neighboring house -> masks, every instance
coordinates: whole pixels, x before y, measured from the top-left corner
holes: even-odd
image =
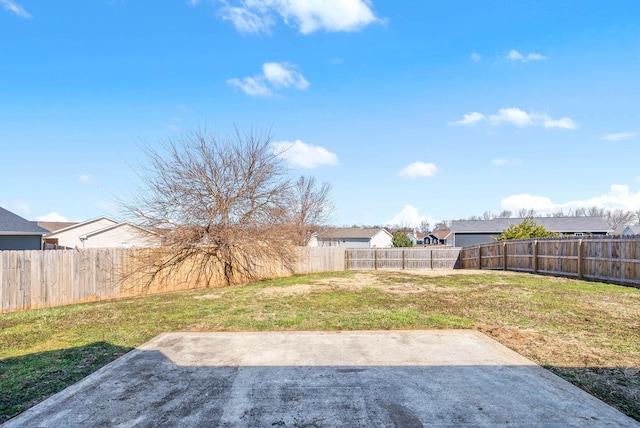
[[[161,238],[157,233],[147,230],[133,224],[125,222],[109,226],[80,236],[79,239],[81,240],[83,249],[94,248],[122,248],[145,247],[156,247],[161,245]]]
[[[45,229],[49,232],[52,232],[65,228],[78,224],[77,222],[56,222],[38,221],[37,224],[40,227]]]
[[[86,249],[87,248],[121,248],[157,246],[160,242],[160,237],[155,233],[129,223],[120,223],[106,217],[100,217],[83,222],[77,223],[50,233],[45,237],[45,242],[49,247]]]
[[[626,226],[622,232],[621,235],[626,236],[640,235],[640,225],[635,225],[633,226]]]
[[[506,229],[510,226],[519,224],[525,219],[521,218],[499,218],[490,220],[462,220],[452,221],[451,228],[453,235],[453,245],[456,247],[470,246],[494,242],[492,238],[497,237]],[[591,217],[584,216],[580,217],[539,217],[533,218],[536,224],[543,226],[547,230],[565,235],[581,236],[586,235],[605,235],[612,232],[611,226],[601,217]]]
[[[430,244],[430,242],[428,236],[423,233],[419,232],[411,232],[406,234],[407,236],[412,242],[414,246],[421,246]],[[426,243],[425,241],[426,238]]]
[[[0,207],[0,250],[42,250],[42,237],[47,231],[39,226],[34,222],[25,219],[5,209]]]
[[[310,246],[334,246],[348,248],[388,248],[393,246],[392,237],[391,233],[383,228],[328,228],[313,234],[308,244]]]
[[[446,245],[453,246],[453,233],[449,230],[438,230],[431,232],[429,236],[432,245]]]

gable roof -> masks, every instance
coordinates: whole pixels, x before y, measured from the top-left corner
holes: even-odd
[[[612,231],[611,226],[601,217],[596,217],[582,216],[580,217],[534,217],[533,219],[537,225],[541,225],[546,229],[553,232],[573,233],[580,232],[596,232],[607,233]],[[451,231],[455,233],[500,233],[512,225],[519,225],[525,218],[498,218],[489,220],[453,220],[451,226]]]
[[[636,235],[640,235],[640,225],[635,225],[633,226],[628,226],[623,230],[625,231],[628,229],[632,234]]]
[[[119,224],[116,221],[105,216],[99,217],[82,222],[76,223],[72,223],[68,226],[51,232],[50,235],[53,235],[84,226],[101,220],[107,220],[114,225]]]
[[[416,238],[418,240],[424,240],[424,238],[428,236],[428,235],[421,232],[410,232],[406,233],[407,236]]]
[[[451,230],[434,230],[436,231],[432,231],[431,234],[432,235],[441,240],[447,239],[450,238],[452,233]]]
[[[328,228],[318,232],[318,239],[370,239],[382,231],[386,232],[387,234],[391,235],[386,229],[382,228]]]
[[[50,232],[58,231],[58,230],[62,229],[78,224],[77,222],[54,222],[38,221],[37,224],[40,227],[45,229]]]
[[[42,235],[48,232],[47,230],[40,227],[34,222],[25,219],[1,207],[0,208],[0,234],[5,235]]]
[[[82,239],[87,238],[116,229],[124,227],[130,227],[138,230],[143,233],[159,236],[156,232],[149,230],[128,222],[124,222],[122,223],[117,223],[85,234],[79,237]]]

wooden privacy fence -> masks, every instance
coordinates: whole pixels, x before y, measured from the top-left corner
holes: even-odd
[[[142,261],[146,261],[152,249],[88,249],[90,250],[0,251],[0,313],[86,302],[97,301],[224,285],[224,278],[211,276],[205,278],[195,272],[201,267],[196,260],[192,265],[186,264],[163,275],[152,278],[148,272],[135,268]],[[333,247],[301,247],[296,249],[297,258],[293,269],[294,273],[307,273],[345,270],[344,249]],[[264,277],[288,276],[291,272],[279,263],[263,263],[260,274]]]
[[[452,269],[457,266],[460,248],[386,248],[384,249],[345,249],[345,261],[347,270],[367,270],[390,269]]]
[[[497,269],[538,273],[602,281],[640,287],[640,237],[636,236],[629,238],[588,238],[580,239],[574,238],[546,239],[515,241],[507,241],[462,248],[460,255],[460,267],[464,269]]]

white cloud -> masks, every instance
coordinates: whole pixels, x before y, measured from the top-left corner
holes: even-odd
[[[16,3],[12,0],[0,0],[0,5],[4,7],[8,11],[12,12],[18,16],[24,18],[31,18],[31,16],[23,7]]]
[[[492,165],[497,167],[510,166],[516,165],[520,164],[521,161],[519,159],[499,158],[497,159],[493,159],[491,162]]]
[[[419,210],[415,207],[411,205],[405,205],[399,213],[395,215],[392,219],[388,220],[385,224],[390,225],[401,225],[407,227],[418,227],[422,221],[426,221],[432,224],[435,223],[431,217],[424,215],[420,215]]]
[[[244,7],[232,7],[227,5],[222,9],[221,14],[222,18],[226,20],[231,21],[238,31],[245,33],[270,33],[270,29],[275,23],[271,15],[266,13],[266,10],[262,10],[262,13],[258,13]]]
[[[472,52],[470,56],[471,60],[475,62],[479,62],[481,59],[481,55],[475,52]]]
[[[513,62],[521,62],[525,63],[531,61],[535,61],[546,60],[547,58],[541,54],[535,53],[530,53],[526,55],[522,55],[521,53],[516,50],[510,50],[506,57]]]
[[[272,143],[272,149],[275,154],[286,160],[290,167],[299,168],[315,168],[324,165],[338,165],[338,160],[337,155],[328,151],[326,148],[319,146],[314,146],[299,140],[292,142],[285,141]]]
[[[276,88],[282,88],[293,87],[301,90],[306,89],[309,85],[308,81],[297,70],[297,66],[285,62],[279,63],[270,62],[263,64],[263,72],[266,79]]]
[[[517,108],[506,108],[499,110],[498,114],[489,116],[489,120],[492,125],[498,125],[504,122],[511,123],[519,127],[524,127],[532,125],[533,123],[532,117],[527,113]]]
[[[238,31],[249,33],[269,33],[271,28],[276,24],[272,14],[278,15],[288,25],[295,27],[303,34],[308,34],[322,30],[331,32],[348,31],[357,31],[372,23],[382,21],[376,17],[371,9],[369,0],[243,0],[229,1],[223,0],[225,5],[221,11],[221,16],[232,23]]]
[[[302,90],[308,89],[309,83],[297,69],[296,65],[285,62],[280,63],[270,62],[263,64],[263,74],[245,78],[241,80],[237,78],[227,79],[227,84],[231,86],[235,86],[239,88],[249,96],[268,97],[275,95],[274,89],[291,88]]]
[[[239,88],[248,95],[253,96],[269,97],[273,95],[273,93],[267,86],[264,78],[260,76],[254,77],[247,77],[241,80],[234,78],[227,80],[227,84],[231,86],[235,86]]]
[[[463,115],[463,119],[452,122],[448,122],[449,126],[466,125],[474,125],[488,118],[489,125],[496,126],[506,123],[510,123],[518,127],[539,126],[546,128],[577,129],[578,125],[571,118],[565,117],[558,119],[554,119],[545,113],[528,113],[518,108],[511,107],[499,109],[498,113],[487,116],[484,113],[474,112]]]
[[[463,115],[463,119],[452,122],[448,122],[449,126],[466,125],[474,125],[481,121],[486,117],[482,114],[477,112],[471,112]]]
[[[504,210],[508,210],[513,212],[517,212],[521,209],[533,209],[539,212],[539,213],[545,211],[552,212],[555,206],[551,200],[547,197],[535,196],[528,194],[519,194],[510,196],[501,200],[501,205]]]
[[[626,132],[622,133],[618,133],[610,134],[604,136],[600,138],[600,140],[612,142],[614,142],[626,140],[634,138],[637,134],[636,132]]]
[[[68,222],[69,220],[65,217],[55,212],[51,212],[42,216],[37,216],[36,219],[37,221],[52,222]]]
[[[545,128],[551,128],[572,129],[577,129],[577,124],[571,119],[566,117],[556,120],[553,119],[546,114],[537,115],[535,116],[542,119],[542,126]]]
[[[426,163],[418,161],[410,164],[398,172],[399,175],[403,177],[412,179],[420,177],[429,177],[435,175],[438,169],[436,165],[432,163]]]
[[[550,198],[542,196],[535,196],[528,194],[513,195],[501,200],[501,205],[503,209],[510,210],[516,212],[522,209],[535,209],[539,215],[546,215],[561,210],[567,211],[571,209],[596,207],[608,210],[613,210],[620,209],[624,211],[635,211],[640,210],[640,191],[635,193],[631,192],[628,185],[613,184],[608,193],[587,199],[571,201],[564,203],[553,203]]]
[[[588,207],[595,206],[609,210],[619,209],[633,211],[640,210],[640,191],[634,193],[630,192],[628,185],[615,184],[610,187],[609,193],[584,200],[572,201],[565,204],[561,204],[560,207],[572,208],[583,207]]]
[[[78,176],[78,182],[84,184],[93,184],[94,182],[94,181],[93,177],[87,174],[80,174],[82,175]]]

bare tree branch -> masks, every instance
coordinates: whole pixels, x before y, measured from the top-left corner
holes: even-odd
[[[154,149],[147,145],[144,150],[150,160],[148,166],[140,171],[143,188],[134,201],[126,206],[143,227],[164,232],[164,251],[144,262],[152,277],[167,274],[173,269],[191,269],[195,280],[211,282],[215,278],[223,277],[227,284],[238,283],[267,275],[270,267],[292,267],[295,260],[293,248],[296,236],[292,236],[291,202],[301,189],[307,191],[309,205],[295,226],[304,228],[321,219],[322,211],[317,212],[314,204],[326,201],[330,187],[327,183],[318,190],[314,188],[315,180],[307,178],[293,186],[288,178],[284,161],[272,152],[270,134],[242,133],[237,129],[232,138],[221,139],[216,135],[196,131]]]

